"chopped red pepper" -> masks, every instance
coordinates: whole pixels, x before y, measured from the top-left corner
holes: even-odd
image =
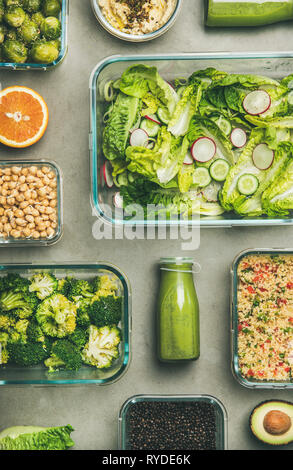
[[[255,291],[252,286],[248,286],[247,288],[248,292],[252,294],[256,292]]]
[[[285,370],[286,372],[290,372],[291,368],[290,367],[286,367]]]
[[[250,368],[247,372],[247,375],[250,376],[254,376],[254,371],[251,369]]]
[[[289,289],[293,289],[293,282],[288,282],[286,285],[287,288]]]

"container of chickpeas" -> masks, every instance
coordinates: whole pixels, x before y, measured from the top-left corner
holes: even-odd
[[[62,178],[61,171],[55,162],[44,160],[28,161],[0,161],[0,247],[15,246],[47,246],[56,243],[62,235],[63,226],[62,201]]]

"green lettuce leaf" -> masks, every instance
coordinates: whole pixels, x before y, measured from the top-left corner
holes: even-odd
[[[196,84],[194,85],[189,85],[184,91],[181,98],[177,104],[168,126],[168,130],[175,136],[184,136],[188,131],[190,123],[192,117],[197,111],[202,95],[203,90],[201,85]]]
[[[103,134],[103,151],[105,156],[108,160],[125,159],[125,151],[129,137],[129,133],[133,126],[137,121],[141,106],[141,101],[137,98],[126,95],[122,93],[119,93],[112,110]]]
[[[293,146],[291,143],[283,144],[283,146],[286,146],[287,151],[290,156],[285,167],[279,177],[275,180],[273,184],[269,186],[263,194],[262,199],[262,203],[267,215],[272,216],[287,216],[293,209]]]
[[[52,427],[22,426],[9,427],[0,433],[0,450],[66,450],[74,446],[74,442],[70,436],[74,429],[70,425],[59,427]]]
[[[166,107],[171,115],[175,109],[176,101],[176,92],[172,90],[171,86],[159,75],[157,68],[140,64],[131,66],[123,73],[119,85],[121,91],[127,95],[142,99],[150,92],[164,107]]]

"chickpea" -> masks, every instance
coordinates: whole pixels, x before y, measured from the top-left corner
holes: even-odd
[[[15,198],[13,197],[8,197],[7,200],[7,204],[11,205],[10,206],[15,204]]]
[[[52,180],[49,185],[51,188],[56,188],[57,186],[57,181],[56,180]]]
[[[6,203],[6,197],[2,196],[0,196],[0,203],[1,205],[5,205]]]
[[[46,227],[44,223],[37,225],[38,232],[39,230],[41,232],[46,230]]]
[[[2,181],[9,182],[11,181],[11,177],[7,175],[5,177],[4,175],[2,179],[4,180]]]
[[[37,199],[37,192],[35,190],[31,190],[31,197],[33,200]]]
[[[36,226],[35,223],[29,223],[26,228],[29,228],[27,229],[31,230],[35,229]]]
[[[30,223],[34,223],[34,217],[31,215],[25,215],[25,220]]]
[[[26,181],[26,179],[24,175],[21,175],[18,180],[19,184],[24,184]]]
[[[14,229],[12,229],[10,234],[13,238],[17,238],[17,239],[21,237],[21,231]]]
[[[46,175],[51,179],[55,178],[56,174],[55,176],[55,172],[51,171]]]
[[[8,182],[4,182],[2,186],[3,189],[8,190],[9,190],[9,187]]]
[[[55,191],[51,191],[47,197],[49,198],[47,199],[57,199],[57,192]]]
[[[11,180],[17,183],[18,181],[18,176],[16,175],[12,175],[11,179],[13,179]]]
[[[48,228],[51,226],[51,221],[49,220],[45,220],[44,223],[47,229]]]
[[[35,186],[37,189],[41,189],[43,186],[42,180],[40,179],[38,179],[35,184]]]
[[[8,221],[8,217],[6,216],[2,216],[1,221],[3,224],[7,223]]]
[[[51,227],[54,229],[56,229],[58,225],[56,224],[58,223],[55,222],[51,223]]]
[[[20,185],[18,189],[20,190],[18,191],[25,193],[27,191],[28,187],[26,183],[24,183]]]
[[[29,169],[27,168],[23,168],[21,171],[22,175],[27,176],[29,172]]]
[[[50,171],[50,169],[48,167],[44,166],[41,168],[41,170],[44,174],[48,174]]]
[[[29,183],[34,183],[35,180],[35,176],[29,174],[26,179],[26,182]]]
[[[38,170],[36,166],[31,166],[29,169],[30,174],[35,176]]]
[[[21,209],[17,208],[16,209],[14,212],[14,215],[18,218],[22,218],[24,217],[24,213]]]
[[[39,189],[38,190],[37,192],[40,197],[45,197],[47,193],[46,189],[43,187]]]
[[[26,209],[29,205],[30,204],[26,201],[24,200],[19,204],[19,208],[22,209]]]
[[[50,181],[50,179],[45,175],[42,180],[42,182],[45,186],[48,185],[49,185]]]
[[[10,221],[10,223],[13,229],[15,229],[17,226],[16,221],[13,217]]]
[[[48,199],[44,199],[42,202],[42,205],[46,207],[50,206],[49,205],[49,203]]]
[[[11,172],[15,175],[19,175],[21,172],[21,167],[14,166],[11,168]]]
[[[55,230],[51,227],[48,227],[46,231],[47,232],[47,236],[50,237],[51,237],[55,234]]]
[[[35,239],[39,239],[40,237],[40,233],[36,230],[32,232],[32,237]]]
[[[31,232],[30,228],[27,227],[23,229],[23,235],[27,238],[29,238],[31,234]]]
[[[38,217],[39,215],[39,211],[37,209],[33,208],[31,212],[31,213],[34,217]]]
[[[42,214],[46,212],[46,207],[45,207],[41,205],[42,206],[38,206],[38,211]]]
[[[24,202],[25,198],[23,194],[21,193],[22,194],[18,194],[16,197],[17,202],[22,203]]]
[[[16,218],[16,221],[17,225],[21,227],[27,225],[27,221],[25,219],[21,218]]]
[[[8,194],[8,190],[7,190],[3,188],[2,188],[1,192],[2,196],[7,196]]]
[[[49,221],[50,219],[49,220],[49,215],[45,214],[43,214],[42,217],[43,221]]]
[[[2,207],[0,207],[0,215],[1,217],[4,213],[4,208]]]
[[[12,227],[10,223],[5,223],[3,229],[4,227],[4,232],[9,233],[10,233],[10,232],[12,229]]]
[[[30,190],[26,190],[24,193],[24,196],[26,200],[29,200],[31,197],[31,191]]]

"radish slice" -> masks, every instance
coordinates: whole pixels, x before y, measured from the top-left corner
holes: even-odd
[[[216,152],[216,145],[213,139],[212,139],[208,137],[199,137],[193,144],[191,148],[191,154],[194,160],[203,163],[207,162],[213,158]]]
[[[185,165],[189,165],[193,164],[194,160],[190,152],[188,151],[183,162]]]
[[[113,197],[113,202],[116,208],[121,209],[123,208],[123,197],[120,192],[116,192]]]
[[[139,129],[135,129],[131,134],[130,139],[130,145],[133,146],[145,147],[148,143],[149,137],[146,131],[140,128]]]
[[[231,133],[230,138],[231,141],[233,146],[239,148],[241,148],[246,144],[247,140],[247,135],[245,131],[243,129],[239,128],[235,128]]]
[[[112,172],[111,165],[109,161],[106,161],[103,167],[103,174],[105,182],[108,188],[112,188],[114,184],[114,181],[112,176]]]
[[[262,170],[266,170],[271,167],[272,164],[274,160],[274,151],[268,147],[268,145],[264,143],[261,143],[256,146],[253,152],[252,158],[255,166],[259,169]]]
[[[161,125],[161,122],[156,119],[156,116],[152,115],[145,115],[144,118],[149,120],[159,125]]]
[[[271,104],[271,100],[270,95],[264,90],[260,90],[260,89],[251,92],[247,94],[243,101],[243,107],[248,114],[253,115],[257,115],[262,114],[268,110],[270,108]]]

